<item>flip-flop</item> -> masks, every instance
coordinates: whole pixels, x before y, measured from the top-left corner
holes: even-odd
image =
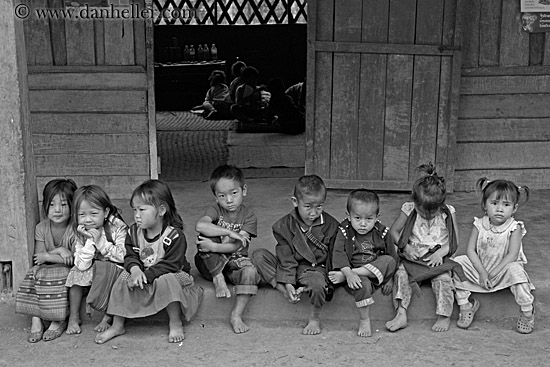
[[[43,329],[37,332],[31,332],[27,340],[28,340],[29,343],[36,343],[42,340],[44,332]]]
[[[535,309],[533,305],[533,315],[531,318],[525,317],[521,311],[517,323],[517,331],[522,334],[528,334],[532,333],[534,329],[535,315]]]
[[[47,341],[51,341],[56,339],[60,337],[63,333],[67,327],[67,322],[63,321],[56,330],[46,330],[44,333],[42,340]]]
[[[473,301],[473,306],[468,310],[461,311],[459,315],[459,319],[457,322],[457,326],[461,328],[466,329],[471,325],[474,319],[475,314],[478,310],[480,306],[480,304],[478,300],[474,298]]]

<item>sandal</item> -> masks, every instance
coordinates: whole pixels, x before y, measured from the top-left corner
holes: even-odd
[[[28,340],[29,343],[36,343],[42,340],[44,332],[43,329],[37,332],[31,332],[27,340]]]
[[[45,331],[42,339],[45,341],[51,341],[56,339],[60,337],[63,333],[67,327],[67,322],[63,321],[56,330],[47,330]]]
[[[533,306],[533,316],[530,318],[526,317],[521,311],[517,323],[517,331],[522,334],[531,334],[534,329],[535,313],[535,309]]]
[[[470,309],[463,311],[461,311],[459,315],[459,319],[457,322],[457,326],[461,328],[466,329],[472,324],[475,314],[478,310],[480,306],[480,304],[478,300],[474,298],[473,301],[473,305]]]

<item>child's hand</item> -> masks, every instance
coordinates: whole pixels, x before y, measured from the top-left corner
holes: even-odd
[[[47,253],[45,252],[41,252],[43,253],[34,254],[33,259],[34,257],[34,263],[35,265],[39,265],[44,264],[47,260]]]
[[[285,284],[285,288],[287,293],[287,297],[290,303],[296,303],[301,300],[300,299],[299,297],[302,291],[298,292],[297,291],[292,284]]]
[[[129,288],[132,289],[135,287],[140,286],[138,287],[143,290],[144,284],[147,284],[147,279],[145,275],[141,269],[137,266],[135,266],[131,268],[131,275],[129,280],[128,283]]]
[[[490,290],[492,287],[492,283],[491,283],[489,274],[485,271],[483,271],[483,272],[479,274],[479,277],[480,285],[484,288],[488,290]]]
[[[441,255],[439,250],[437,251],[423,259],[423,261],[427,262],[427,265],[431,267],[433,267],[438,266],[443,264],[443,256]]]
[[[393,287],[393,282],[394,281],[390,280],[381,287],[382,294],[385,296],[391,295]]]
[[[352,272],[347,276],[346,277],[347,283],[349,288],[354,289],[361,289],[362,287],[362,282],[359,276],[356,274]]]
[[[418,256],[414,254],[412,249],[410,245],[408,244],[406,244],[403,250],[403,254],[405,258],[411,261],[415,261],[418,260]]]
[[[229,237],[242,243],[242,247],[246,247],[248,246],[250,242],[250,238],[247,236],[241,235],[240,233],[231,231],[229,235]]]
[[[203,252],[209,252],[213,251],[213,247],[215,246],[215,243],[210,239],[199,235],[196,243],[198,248],[198,251]]]
[[[65,265],[72,266],[74,261],[73,255],[71,251],[66,248],[62,247],[58,249],[58,255],[62,258]]]

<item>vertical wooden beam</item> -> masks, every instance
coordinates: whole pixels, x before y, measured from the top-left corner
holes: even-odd
[[[528,34],[522,30],[521,20],[520,5],[519,1],[513,0],[503,0],[502,12],[501,33],[500,58],[500,66],[527,66],[529,62],[529,39]]]
[[[154,88],[154,46],[153,23],[153,19],[149,18],[145,20],[145,36],[146,58],[147,90],[147,104],[149,127],[149,142],[150,176],[153,179],[157,179],[159,172],[159,166],[157,148],[156,119],[156,112]],[[145,0],[146,6],[152,7],[152,0]]]
[[[468,29],[464,34],[464,38],[462,44],[463,56],[462,58],[464,67],[477,67],[479,64],[480,34],[479,36],[480,28],[480,5],[481,1],[477,0],[465,0],[465,4],[464,29]]]
[[[12,261],[13,288],[17,289],[28,269],[31,262],[34,249],[34,227],[38,220],[38,205],[31,138],[27,78],[27,65],[23,21],[14,18],[14,1],[0,1],[0,42],[2,49],[0,56],[0,132],[0,187],[2,187],[2,204],[0,210],[0,261]]]
[[[58,66],[63,66],[67,65],[67,51],[66,44],[65,23],[63,19],[50,19],[50,28],[51,40],[53,59],[53,65]],[[49,0],[48,3],[49,7],[53,9],[64,9],[64,0]]]
[[[502,0],[484,0],[480,2],[480,20],[479,35],[481,47],[479,49],[479,66],[498,66],[499,62],[499,51],[500,29],[502,10]]]

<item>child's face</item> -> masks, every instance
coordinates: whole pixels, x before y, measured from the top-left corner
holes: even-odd
[[[93,229],[99,229],[103,227],[105,220],[109,214],[109,209],[99,208],[91,205],[87,200],[83,200],[81,203],[77,213],[78,223],[80,225],[85,225],[86,230]]]
[[[502,196],[498,199],[499,194],[495,191],[488,197],[485,203],[484,207],[491,223],[496,226],[500,225],[506,222],[509,218],[513,216],[517,210],[517,204],[515,204],[508,198]]]
[[[378,206],[373,203],[367,203],[356,200],[351,201],[351,207],[347,215],[349,219],[354,230],[361,235],[366,234],[371,231],[375,224],[379,216],[378,210]]]
[[[135,197],[132,202],[133,213],[136,224],[141,228],[146,230],[151,229],[154,227],[161,226],[162,228],[162,217],[165,213],[165,209],[162,205],[159,210],[154,206],[144,202],[144,201],[137,197]]]
[[[50,203],[48,211],[48,219],[52,222],[58,224],[63,224],[68,222],[70,217],[70,208],[66,199],[62,194],[56,194]]]
[[[293,197],[292,200],[295,208],[297,208],[299,214],[304,223],[308,225],[312,225],[315,220],[320,217],[323,211],[323,207],[326,199],[326,193],[321,193],[319,194],[314,194],[310,195],[306,194],[302,194],[300,199]]]
[[[239,183],[233,179],[221,178],[216,184],[215,189],[215,193],[216,201],[221,207],[230,212],[234,212],[238,210],[242,204],[243,198],[246,196],[247,188],[245,184],[242,188]]]

